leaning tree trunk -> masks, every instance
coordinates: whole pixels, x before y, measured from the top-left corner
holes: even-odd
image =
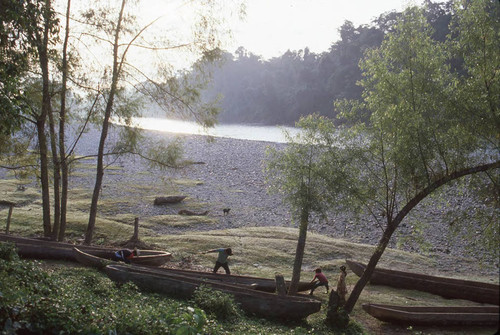
[[[397,226],[394,222],[389,224],[383,234],[383,235],[370,259],[369,263],[367,265],[363,274],[357,282],[344,307],[344,309],[347,313],[351,313],[362,291],[371,278],[376,266],[387,246]]]
[[[373,272],[377,264],[389,242],[392,235],[402,221],[410,211],[435,190],[451,181],[458,179],[465,176],[500,168],[500,161],[490,163],[463,169],[446,175],[430,184],[411,199],[401,210],[394,219],[388,219],[388,224],[384,233],[363,274],[356,284],[344,308],[349,314],[353,309],[362,291],[370,279]]]
[[[292,278],[290,285],[289,292],[290,295],[296,294],[298,291],[298,286],[300,279],[301,269],[303,261],[307,232],[309,215],[309,211],[306,209],[302,209],[302,211],[300,219],[299,236],[297,244],[294,264]]]
[[[95,185],[92,198],[88,224],[84,244],[90,245],[94,231],[97,213],[97,207],[104,174],[104,165],[103,161],[104,157],[104,148],[109,126],[109,122],[114,103],[114,99],[117,88],[118,79],[120,71],[118,61],[119,37],[126,0],[122,0],[121,10],[120,11],[115,33],[113,56],[113,70],[111,87],[106,107],[101,133],[98,152],[96,178]]]

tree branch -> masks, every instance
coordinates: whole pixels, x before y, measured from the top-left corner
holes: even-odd
[[[447,183],[465,176],[481,172],[485,172],[492,169],[500,168],[500,161],[490,163],[486,164],[462,169],[463,170],[456,171],[444,176],[439,179],[434,181],[422,190],[409,201],[401,210],[394,219],[393,224],[397,227],[407,214],[426,197],[434,191]]]

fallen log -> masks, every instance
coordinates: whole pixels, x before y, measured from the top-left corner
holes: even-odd
[[[185,209],[183,209],[178,212],[179,215],[197,216],[204,216],[208,214],[209,212],[210,211],[199,212],[195,212]]]
[[[178,203],[180,202],[186,198],[186,196],[167,196],[163,197],[159,197],[155,198],[154,203],[154,205],[173,204]]]

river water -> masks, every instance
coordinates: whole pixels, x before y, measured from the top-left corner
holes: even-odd
[[[220,137],[240,139],[256,141],[262,141],[282,143],[287,143],[284,131],[288,132],[293,136],[297,134],[299,130],[297,128],[281,126],[267,126],[247,125],[225,124],[217,125],[213,128],[204,131],[199,125],[194,122],[168,119],[164,118],[143,117],[141,118],[134,118],[133,125],[139,128],[183,134],[208,135],[216,137]]]

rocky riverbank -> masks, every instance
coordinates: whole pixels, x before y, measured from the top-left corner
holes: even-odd
[[[115,183],[149,184],[163,178],[183,179],[201,181],[197,186],[180,186],[180,190],[199,206],[198,211],[209,211],[209,216],[214,217],[218,223],[196,226],[200,230],[225,229],[252,226],[292,226],[289,208],[283,203],[279,195],[269,193],[263,170],[266,147],[283,148],[286,144],[231,139],[227,138],[216,138],[214,142],[207,141],[206,136],[194,135],[180,135],[184,143],[185,159],[201,163],[178,170],[170,170],[166,172],[140,173],[148,169],[144,161],[138,159],[124,158],[114,163],[123,166],[124,174],[105,174],[104,187],[112,188]],[[462,240],[451,240],[449,232],[449,224],[440,205],[433,204],[431,199],[415,210],[399,229],[398,238],[393,238],[392,247],[398,246],[409,251],[429,253],[435,256],[443,270],[457,272],[465,272],[470,270],[457,261],[457,257],[479,260],[481,254],[468,252],[466,243]],[[376,244],[381,236],[381,228],[369,217],[353,218],[341,213],[337,213],[326,220],[311,220],[310,231],[359,243]],[[176,210],[154,205],[142,199],[138,199],[137,207],[127,209],[136,215],[144,217],[165,214],[175,214]],[[78,154],[95,154],[99,137],[96,132],[84,135],[78,149]],[[490,259],[483,262],[478,262],[474,270],[478,274],[490,275],[498,272],[498,260]],[[177,135],[153,131],[145,131],[148,138],[171,140]],[[176,233],[187,228],[177,227],[169,227],[160,232],[166,234]],[[429,246],[429,250],[424,250],[418,240],[422,241]],[[223,215],[222,208],[231,208],[229,215]],[[423,231],[417,234],[418,227],[426,227]],[[109,142],[111,142],[116,134],[112,133]]]

